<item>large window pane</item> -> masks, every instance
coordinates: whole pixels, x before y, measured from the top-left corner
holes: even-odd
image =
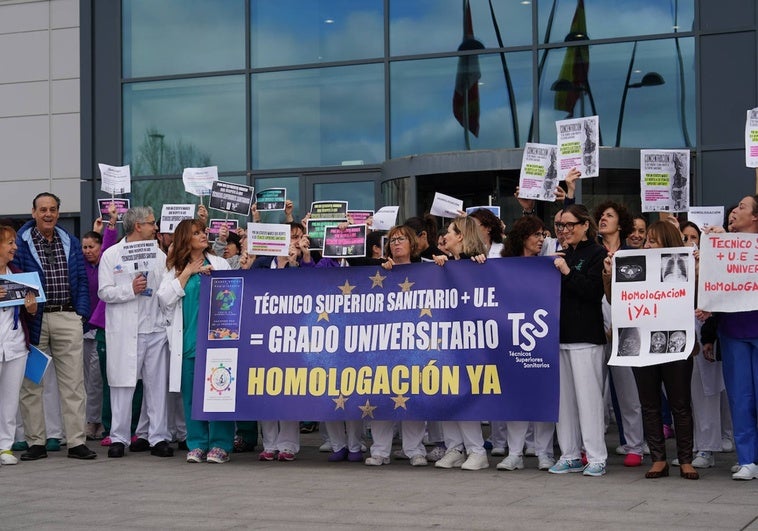
[[[275,1],[251,1],[251,55],[253,68],[273,66],[324,62],[381,57],[383,53],[383,0],[275,0]]]
[[[390,0],[390,52],[392,56],[454,51],[458,49],[463,37],[463,0]],[[475,38],[488,48],[496,48],[531,44],[532,27],[532,8],[529,2],[514,0],[491,2],[494,12],[494,22],[489,0],[470,0],[471,19]],[[502,45],[497,39],[496,26],[501,35]]]
[[[245,0],[123,0],[122,26],[123,32],[123,74],[125,78],[240,69],[245,68]]]
[[[549,1],[539,0],[539,42],[563,42],[569,34],[579,31],[593,39],[610,38],[689,31],[693,31],[694,15],[694,0],[555,0]]]
[[[301,204],[300,191],[300,177],[277,177],[255,178],[255,193],[271,188],[286,188],[286,198],[294,203],[293,219],[298,222],[302,219],[310,206]],[[263,210],[261,213],[261,221],[268,223],[284,223],[284,211],[276,211],[272,212]]]
[[[274,168],[379,163],[385,159],[384,124],[384,87],[382,64],[255,74],[252,79],[253,117],[253,167],[258,168]]]
[[[450,58],[393,62],[390,67],[391,113],[391,154],[392,158],[412,154],[461,150],[466,149],[466,132],[453,113],[453,98],[459,58]],[[478,86],[480,113],[478,137],[468,133],[470,149],[510,148],[522,146],[526,141],[531,113],[531,61],[529,52],[518,52],[505,54],[507,70],[511,80],[514,103],[512,108],[509,97],[511,91],[506,88],[505,73],[500,54],[489,54],[478,56],[481,73]],[[518,143],[513,128],[517,123]]]
[[[580,70],[572,67],[572,59],[580,55],[561,49],[548,50],[540,86],[540,141],[550,143],[556,142],[555,122],[571,114],[578,116],[600,115],[601,145],[616,146],[619,121],[621,121],[620,147],[689,147],[694,144],[695,116],[694,38],[646,41],[615,44],[584,47],[588,52],[588,76],[579,75]],[[627,89],[626,82],[631,62],[631,72]],[[626,99],[622,113],[624,94]]]
[[[183,168],[217,165],[220,172],[245,171],[245,81],[243,76],[220,77],[125,84],[123,90],[124,162],[131,164],[132,175],[181,174]]]
[[[321,183],[314,184],[314,201],[327,201],[331,200],[348,201],[348,208],[351,210],[375,210],[374,195],[374,181],[357,182]]]

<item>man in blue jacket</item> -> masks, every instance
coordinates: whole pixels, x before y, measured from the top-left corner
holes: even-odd
[[[30,327],[30,342],[53,358],[60,395],[63,420],[69,448],[67,457],[81,459],[94,459],[97,455],[85,445],[85,392],[83,380],[83,318],[89,315],[88,283],[81,246],[78,239],[57,225],[61,200],[52,193],[42,192],[33,199],[32,220],[26,223],[17,233],[17,250],[13,264],[25,272],[38,272],[48,301],[42,304]],[[28,451],[20,456],[22,461],[31,461],[46,457],[46,431],[42,399],[43,387],[24,378],[20,396],[20,402],[26,438],[29,445]]]

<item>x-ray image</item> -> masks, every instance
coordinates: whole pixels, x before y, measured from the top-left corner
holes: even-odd
[[[616,282],[640,282],[646,280],[646,256],[635,256],[617,257],[615,261],[616,265]]]
[[[684,253],[674,253],[670,254],[661,254],[661,282],[685,282],[688,280],[689,274],[687,266],[687,260],[688,254]]]
[[[640,356],[641,344],[639,329],[637,328],[620,328],[618,331],[618,356]]]

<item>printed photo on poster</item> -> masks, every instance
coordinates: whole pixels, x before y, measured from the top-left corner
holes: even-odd
[[[208,341],[225,340],[238,340],[240,332],[240,325],[243,290],[243,282],[241,277],[231,277],[227,278],[211,278],[211,294],[209,312]]]

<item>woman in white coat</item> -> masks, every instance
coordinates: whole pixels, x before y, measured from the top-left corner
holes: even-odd
[[[158,300],[169,317],[168,331],[170,352],[170,390],[175,392],[179,381],[187,428],[187,444],[190,450],[187,455],[187,462],[194,463],[204,462],[221,463],[227,462],[232,451],[235,432],[235,423],[231,421],[204,421],[192,419],[192,396],[195,367],[196,342],[200,295],[200,274],[209,274],[211,270],[230,270],[227,260],[207,253],[207,239],[204,222],[197,220],[184,220],[176,227],[173,244],[169,251],[166,266],[168,271],[158,291]]]

